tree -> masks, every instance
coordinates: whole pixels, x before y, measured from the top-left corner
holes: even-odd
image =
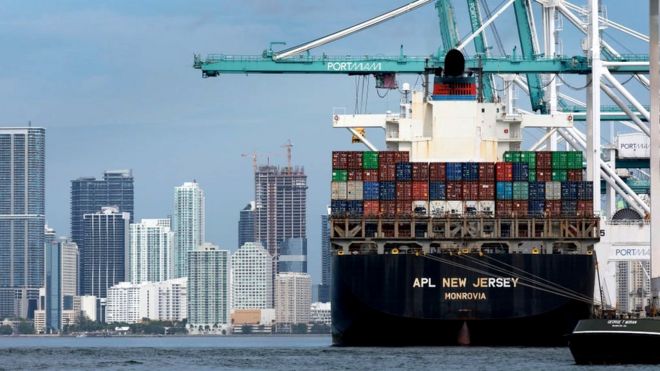
[[[330,333],[330,328],[331,327],[326,324],[322,323],[314,323],[311,328],[310,332],[313,334],[326,334]]]
[[[292,333],[297,334],[306,334],[307,332],[307,324],[301,323],[297,324],[295,324],[291,326]]]
[[[35,332],[33,323],[26,321],[20,321],[17,327],[17,332],[20,334],[34,334]]]
[[[13,331],[13,329],[11,326],[7,325],[4,325],[0,326],[0,335],[12,335]]]

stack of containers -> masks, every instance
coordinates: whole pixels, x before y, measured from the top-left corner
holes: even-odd
[[[441,163],[438,162],[429,164],[429,210],[430,216],[440,216],[445,214],[446,210],[446,163]]]

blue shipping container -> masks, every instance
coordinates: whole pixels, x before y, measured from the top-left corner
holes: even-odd
[[[561,182],[561,196],[562,200],[577,200],[578,198],[578,182]]]
[[[580,200],[592,200],[593,198],[593,182],[584,181],[582,182],[578,182],[578,186],[577,197]]]
[[[447,181],[461,181],[462,179],[462,163],[446,163],[446,177]]]
[[[396,183],[392,181],[388,181],[384,182],[380,182],[379,185],[379,196],[380,200],[387,201],[392,201],[396,200]]]
[[[528,214],[532,216],[541,216],[544,214],[545,206],[545,201],[541,199],[541,200],[535,199],[537,200],[531,200],[531,198],[528,202]]]
[[[512,171],[513,181],[528,181],[529,179],[529,165],[526,163],[513,163],[512,166]]]
[[[352,200],[350,201],[346,201],[347,203],[347,214],[351,216],[361,216],[364,214],[363,205],[363,201],[356,200]]]
[[[479,179],[479,164],[477,163],[471,162],[467,162],[462,164],[462,180],[467,181],[478,181]]]
[[[380,196],[380,187],[378,182],[364,182],[363,185],[363,199],[366,200],[379,200]]]
[[[399,163],[396,163],[396,180],[399,181],[411,181],[412,179],[412,164],[408,162],[403,162]]]
[[[347,210],[347,201],[343,200],[331,200],[331,214],[337,216],[343,216],[346,214]]]
[[[529,199],[532,200],[544,200],[545,198],[545,182],[529,182]]]
[[[496,185],[496,196],[497,200],[512,200],[513,198],[513,191],[512,182],[497,182]]]
[[[577,201],[571,200],[562,200],[561,203],[561,215],[564,216],[573,216],[577,215]]]
[[[446,186],[444,182],[435,181],[431,181],[429,185],[429,199],[432,201],[441,200],[445,200],[446,198]]]

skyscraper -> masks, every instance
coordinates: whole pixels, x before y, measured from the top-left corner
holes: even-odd
[[[52,241],[46,244],[45,267],[46,274],[45,279],[45,328],[47,332],[59,332],[63,326],[63,314],[68,311],[71,314],[74,310],[74,299],[77,294],[78,249],[75,243],[64,240]]]
[[[146,281],[156,282],[170,279],[172,275],[172,261],[174,234],[170,228],[170,219],[142,219],[140,223],[131,224],[130,228],[128,279],[132,283],[140,283]]]
[[[108,288],[126,279],[126,265],[128,245],[128,236],[130,215],[126,212],[121,212],[115,207],[104,207],[98,212],[83,215],[83,231],[85,248],[80,250],[81,270],[80,274],[81,290],[81,295],[93,295],[99,298],[106,298]]]
[[[293,324],[306,323],[310,322],[311,296],[311,278],[309,274],[301,273],[286,272],[277,274],[275,282],[275,299],[276,321],[279,324]]]
[[[307,240],[304,238],[286,238],[280,245],[279,255],[277,265],[277,272],[292,272],[307,273]]]
[[[39,288],[43,286],[44,280],[45,174],[45,128],[0,128],[0,317],[29,317],[36,307],[39,294]]]
[[[233,255],[231,260],[232,290],[232,309],[258,309],[273,308],[273,303],[272,294],[273,290],[272,285],[272,258],[260,243],[247,242],[238,249]]]
[[[174,253],[174,278],[183,277],[188,276],[188,252],[193,251],[205,241],[205,203],[204,192],[195,181],[192,182],[186,182],[181,186],[175,187],[174,200],[174,206],[173,229],[175,234]]]
[[[247,242],[255,242],[255,227],[254,222],[255,206],[255,202],[251,200],[240,212],[238,227],[238,246],[239,248]]]
[[[229,289],[230,256],[228,251],[208,243],[204,243],[194,250],[188,253],[189,272],[188,281],[188,322],[191,329],[196,330],[200,328],[216,328],[229,324]]]
[[[327,214],[321,215],[321,252],[322,272],[321,283],[318,287],[318,300],[321,302],[330,302],[331,268],[330,239],[330,227],[329,218],[330,210],[328,210]]]
[[[255,229],[255,240],[260,242],[277,261],[281,245],[286,238],[299,238],[306,239],[306,201],[307,179],[303,168],[293,168],[285,167],[281,169],[274,166],[259,166],[255,174],[255,212],[254,217]]]

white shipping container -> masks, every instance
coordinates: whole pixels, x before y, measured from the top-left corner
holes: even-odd
[[[478,204],[477,209],[479,214],[484,215],[490,216],[494,216],[495,212],[495,201],[479,201]]]
[[[617,145],[618,158],[650,158],[650,139],[645,133],[630,133],[628,134],[619,134],[616,139]]]
[[[552,181],[550,182],[546,182],[545,185],[545,199],[548,200],[561,200],[561,182],[556,181]]]
[[[348,181],[347,184],[347,199],[350,200],[362,200],[363,198],[363,182],[361,181]]]
[[[433,217],[440,217],[445,215],[447,211],[447,201],[430,201],[429,203],[430,215]]]
[[[453,215],[463,215],[464,210],[463,209],[464,205],[463,201],[447,201],[447,213]]]
[[[413,201],[412,204],[412,209],[413,215],[418,216],[428,216],[429,210],[429,205],[428,201],[422,201],[424,200],[420,201]]]
[[[347,198],[347,182],[331,182],[331,199],[336,200],[346,200]]]
[[[464,201],[464,206],[463,211],[465,215],[476,215],[478,211],[478,201],[469,200],[465,200],[467,201]]]

